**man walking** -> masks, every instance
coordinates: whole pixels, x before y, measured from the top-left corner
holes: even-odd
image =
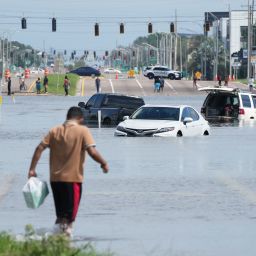
[[[78,107],[71,107],[68,111],[66,120],[64,124],[52,128],[37,147],[33,156],[28,174],[28,177],[37,176],[35,169],[43,151],[48,147],[50,150],[50,181],[54,199],[56,214],[56,219],[55,226],[58,232],[62,232],[70,236],[72,233],[72,224],[75,220],[79,205],[82,192],[83,172],[83,164],[85,160],[86,152],[97,162],[100,164],[104,173],[108,172],[109,168],[107,163],[96,149],[94,140],[88,128],[82,125],[83,123],[83,111]]]
[[[48,79],[47,75],[45,75],[43,83],[44,88],[44,92],[47,93],[48,93]]]
[[[95,82],[97,93],[101,92],[100,91],[100,79],[98,76],[95,80]]]
[[[8,77],[8,95],[11,95],[11,77]]]

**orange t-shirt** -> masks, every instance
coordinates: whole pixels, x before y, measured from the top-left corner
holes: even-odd
[[[41,143],[45,146],[50,147],[50,181],[71,182],[83,182],[83,166],[85,159],[87,147],[96,146],[93,138],[89,130],[86,126],[80,125],[74,121],[70,121],[68,120],[62,125],[57,126],[51,129],[47,135],[44,138]]]

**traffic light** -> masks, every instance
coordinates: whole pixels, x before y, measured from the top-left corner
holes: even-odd
[[[134,50],[132,53],[133,58],[134,57],[135,57],[136,54]]]
[[[207,21],[205,24],[205,32],[208,32],[210,29],[210,23]]]
[[[96,58],[96,51],[93,52],[94,58],[95,60]]]
[[[153,27],[152,23],[149,23],[148,26],[148,33],[153,33]]]
[[[118,55],[120,58],[121,54],[121,51],[118,51]]]
[[[52,32],[56,32],[56,18],[52,18]]]
[[[34,49],[33,50],[32,48],[31,53],[34,54]]]
[[[56,54],[56,50],[54,50],[53,53],[54,56]]]
[[[175,27],[173,21],[170,25],[170,32],[173,33],[175,32]]]
[[[74,49],[73,54],[76,55],[76,50],[75,51]]]
[[[68,54],[67,53],[66,49],[65,51],[64,49],[64,55]]]
[[[13,52],[11,50],[10,55],[10,57],[13,58]]]
[[[108,54],[108,51],[105,51],[105,55],[107,58]]]
[[[21,27],[22,29],[26,29],[27,27],[26,18],[23,17],[21,20]]]
[[[25,58],[28,58],[28,54],[29,53],[25,52]]]
[[[45,52],[42,52],[42,58],[46,57],[45,56]]]
[[[97,22],[95,25],[95,36],[99,36],[99,24]]]
[[[122,22],[120,25],[120,34],[124,34],[124,24]]]
[[[71,56],[72,61],[74,58],[74,53],[72,51]]]
[[[153,57],[154,56],[154,52],[151,48],[150,53],[150,57]]]

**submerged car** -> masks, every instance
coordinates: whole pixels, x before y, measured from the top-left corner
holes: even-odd
[[[171,136],[176,137],[186,136],[209,135],[210,131],[210,128],[207,121],[193,108],[189,106],[179,106],[157,105],[144,105],[134,112],[130,117],[126,116],[124,117],[124,121],[118,124],[115,131],[114,136],[153,136],[164,137]]]
[[[207,120],[211,122],[230,122],[238,120],[239,121],[245,121],[253,119],[256,119],[256,94],[249,93],[247,92],[243,92],[238,89],[234,88],[229,88],[225,87],[221,88],[205,87],[198,90],[207,92],[207,96],[205,100],[201,109],[201,112],[205,118]]]

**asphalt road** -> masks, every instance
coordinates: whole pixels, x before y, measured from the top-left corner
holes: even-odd
[[[134,78],[129,79],[124,77],[119,76],[117,80],[115,75],[108,75],[101,78],[101,92],[108,93],[120,93],[129,95],[146,96],[152,96],[161,95],[166,96],[197,95],[204,94],[204,92],[200,92],[193,87],[193,82],[190,80],[172,80],[166,79],[164,88],[163,92],[158,93],[154,91],[153,85],[154,81],[147,78],[142,75],[139,75]],[[93,78],[87,77],[83,77],[78,84],[77,91],[77,96],[89,96],[93,95],[96,91],[95,82]],[[202,87],[213,86],[217,85],[217,81],[198,81],[198,88]],[[229,83],[230,88],[231,87],[239,88],[247,91],[247,87],[237,82],[232,82]]]
[[[197,95],[204,94],[204,92],[200,92],[193,88],[193,82],[190,80],[172,80],[166,79],[164,88],[163,92],[158,93],[154,91],[153,85],[154,81],[147,78],[142,75],[136,75],[136,77],[128,79],[126,74],[121,75],[120,74],[118,78],[114,75],[108,74],[101,78],[101,92],[110,93],[120,93],[128,95],[145,96],[161,95],[166,96]],[[95,83],[95,79],[90,77],[81,77],[77,85],[76,96],[89,96],[93,95],[96,91]],[[37,76],[31,76],[30,78],[25,80],[25,82],[28,90],[22,91],[19,90],[19,79],[12,77],[12,90],[15,94],[28,95],[34,94],[34,89],[35,83]],[[216,81],[198,81],[198,88],[203,87],[214,86],[218,85]],[[238,88],[245,90],[248,90],[247,86],[237,82],[231,81],[228,86]],[[5,94],[7,93],[7,83],[2,84],[2,93]]]

